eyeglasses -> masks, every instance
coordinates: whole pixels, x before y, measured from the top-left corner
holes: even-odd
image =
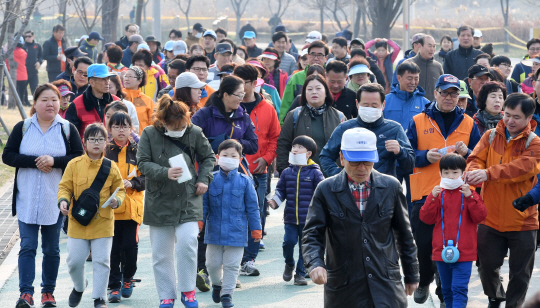
[[[362,162],[363,161],[357,162],[352,162],[348,161],[348,164],[352,167],[356,168],[357,167],[361,164],[362,164],[366,167],[370,167],[374,165],[374,163],[372,162],[364,162],[366,161]]]
[[[208,70],[208,68],[202,67],[193,67],[190,69],[196,72],[207,72]]]
[[[320,54],[310,53],[309,56],[315,58],[324,58],[325,56],[324,54]]]
[[[459,96],[459,92],[450,92],[442,91],[438,91],[439,94],[443,97],[447,97],[449,95],[453,98],[455,98]]]
[[[96,77],[95,79],[100,81],[103,82],[107,83],[110,82],[110,77],[100,78]]]
[[[132,127],[128,126],[122,126],[114,125],[113,124],[112,129],[120,131],[128,130]]]
[[[535,47],[537,48],[529,48],[530,51],[539,52],[540,52],[540,47]]]
[[[136,34],[138,32],[135,30],[130,30],[126,32],[133,34]]]
[[[502,63],[498,66],[500,66],[506,68],[510,68],[510,69],[514,67],[510,64]]]
[[[124,79],[138,79],[136,76],[126,75],[124,75]]]
[[[246,94],[245,93],[239,94],[232,93],[234,94],[231,94],[237,97],[241,100],[245,97]]]
[[[32,36],[23,36],[26,38],[32,38]]]
[[[487,82],[491,81],[491,78],[487,77],[486,78],[482,78],[474,77],[473,80],[478,80],[482,82]]]
[[[89,138],[86,140],[90,143],[94,143],[101,144],[105,143],[106,139],[104,138]]]
[[[86,78],[88,77],[87,72],[81,71],[82,70],[78,70],[75,72],[79,75],[81,75]]]

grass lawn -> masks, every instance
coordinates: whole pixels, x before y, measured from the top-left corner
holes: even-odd
[[[19,109],[7,109],[7,106],[0,106],[0,115],[6,124],[10,132],[15,124],[22,120],[22,118],[18,110]],[[9,180],[13,178],[15,169],[11,167],[6,165],[2,162],[0,162],[0,187],[4,184]],[[4,146],[5,146],[8,138],[6,133],[4,132],[3,128],[0,128],[0,138]],[[25,106],[25,110],[28,116],[29,114],[30,108]],[[3,146],[0,146],[0,156],[3,151]]]

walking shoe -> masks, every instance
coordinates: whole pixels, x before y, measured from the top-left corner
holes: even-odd
[[[236,286],[236,288],[241,288],[242,286],[241,282],[237,279]]]
[[[232,296],[229,294],[224,294],[226,295],[222,295],[221,298],[222,307],[225,308],[234,307],[234,304],[232,302]]]
[[[57,307],[55,299],[52,293],[46,292],[47,293],[42,293],[42,298],[41,303],[42,307]]]
[[[498,300],[494,298],[488,298],[489,301],[488,308],[499,308],[502,301],[503,300]]]
[[[101,299],[95,299],[94,302],[94,308],[107,308],[107,306],[105,300]]]
[[[247,276],[259,276],[260,274],[254,263],[256,262],[253,260],[252,260],[245,262],[241,267],[240,271],[240,275]]]
[[[160,305],[159,308],[173,308],[175,300],[173,299],[165,299],[160,301]]]
[[[441,302],[440,304],[440,308],[446,308],[446,306],[445,302]]]
[[[119,303],[121,300],[120,290],[118,289],[112,289],[110,293],[109,294],[108,299],[109,303]]]
[[[221,299],[220,298],[220,294],[222,287],[217,285],[212,285],[213,290],[212,293],[212,298],[215,303],[220,303]]]
[[[262,240],[260,242],[260,247],[259,248],[260,250],[264,250],[265,248],[265,246]]]
[[[83,292],[79,292],[74,289],[73,289],[69,297],[68,303],[70,307],[77,307],[79,304],[82,298]]]
[[[265,231],[263,231],[263,236],[266,236],[267,234],[267,232]]]
[[[297,285],[304,286],[308,284],[306,280],[303,275],[296,274],[294,277],[294,285]]]
[[[195,290],[188,292],[182,292],[181,301],[184,305],[187,308],[198,308],[198,303],[195,296]]]
[[[426,302],[429,296],[429,286],[420,286],[415,290],[414,295],[414,301],[417,303],[422,304]]]
[[[196,283],[196,287],[202,292],[206,292],[210,291],[210,283],[209,278],[208,276],[202,268],[197,274]]]
[[[34,302],[33,297],[31,294],[27,293],[23,293],[20,297],[16,304],[16,308],[33,308],[34,306]]]
[[[283,280],[288,282],[289,281],[292,279],[293,275],[293,271],[295,267],[287,264],[285,264],[285,269],[283,273]]]
[[[134,277],[130,277],[132,278],[127,279],[129,281],[123,281],[121,292],[121,296],[125,298],[129,298],[132,294],[133,290],[133,284],[132,279]]]

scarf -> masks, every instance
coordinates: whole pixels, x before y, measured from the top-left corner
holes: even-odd
[[[477,116],[476,118],[485,126],[485,130],[496,128],[496,127],[498,123],[503,117],[504,116],[500,113],[496,114],[498,115],[493,115],[488,112],[484,110],[480,110],[477,112]]]
[[[305,105],[308,109],[310,113],[310,116],[313,118],[318,115],[322,115],[326,110],[327,108],[326,103],[319,107],[315,108],[309,105],[309,103]]]
[[[447,52],[442,49],[439,51],[439,57],[440,55],[443,59],[445,57],[448,52]]]
[[[273,76],[274,76],[275,70],[275,69],[273,70],[268,74],[264,80],[266,84],[270,85],[274,87],[276,87],[275,84]]]

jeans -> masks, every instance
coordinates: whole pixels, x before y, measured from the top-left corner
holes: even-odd
[[[253,174],[254,183],[258,198],[262,229],[264,230],[265,221],[266,219],[265,204],[267,203],[265,198],[266,194],[267,174],[263,173],[264,174]],[[244,255],[242,259],[242,263],[244,263],[251,260],[255,260],[258,254],[260,246],[260,242],[255,242],[251,235],[252,230],[248,228],[248,245],[244,249]]]
[[[468,299],[468,285],[471,277],[472,261],[459,262],[453,263],[448,263],[437,261],[437,266],[441,282],[441,288],[445,303],[447,308],[466,308]]]
[[[283,255],[285,259],[285,263],[290,266],[295,266],[294,257],[294,248],[298,242],[299,254],[298,260],[296,266],[296,274],[300,275],[305,276],[304,260],[302,254],[302,245],[301,241],[302,237],[302,232],[305,225],[303,224],[299,225],[289,224],[285,224],[285,229],[283,247]]]
[[[63,216],[60,213],[57,223],[53,225],[47,225],[27,224],[19,220],[18,222],[21,241],[20,246],[21,246],[18,259],[19,275],[19,288],[21,294],[25,293],[34,294],[34,289],[33,284],[35,277],[35,260],[38,243],[38,235],[41,228],[43,260],[42,261],[42,274],[41,293],[53,293],[55,289],[60,261],[59,236]]]

